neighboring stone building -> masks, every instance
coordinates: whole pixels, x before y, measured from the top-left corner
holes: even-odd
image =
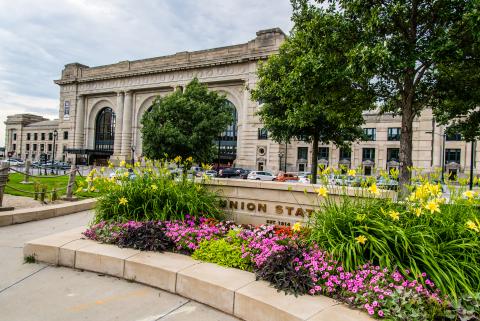
[[[37,159],[41,144],[49,155],[49,133],[56,129],[58,133],[58,143],[56,159],[65,159],[73,162],[104,163],[109,159],[114,162],[142,158],[142,142],[140,130],[140,118],[148,110],[157,95],[165,96],[175,90],[181,90],[195,76],[212,90],[225,94],[230,103],[235,106],[235,121],[220,140],[220,163],[251,169],[302,171],[310,171],[311,146],[303,142],[293,142],[287,146],[270,140],[257,115],[259,104],[251,100],[248,90],[256,85],[257,78],[256,73],[259,62],[276,53],[285,36],[279,28],[258,31],[256,38],[244,44],[191,52],[182,52],[168,56],[132,61],[126,61],[104,66],[90,67],[77,63],[67,64],[63,70],[61,79],[55,81],[60,87],[59,120],[49,121],[41,117],[26,114],[10,116],[7,120],[7,133],[6,144],[7,152],[21,158]],[[320,163],[336,166],[340,163],[352,167],[362,167],[367,174],[375,167],[382,169],[398,166],[399,131],[400,119],[374,113],[365,113],[365,119],[371,141],[354,144],[352,152],[342,151],[332,146],[320,146]],[[413,160],[415,166],[427,168],[440,167],[442,162],[443,128],[436,126],[431,113],[427,110],[415,123]],[[446,168],[462,172],[469,169],[470,159],[470,143],[446,140]],[[32,138],[36,132],[39,138],[44,131],[46,140],[37,143]],[[37,144],[35,154],[31,144]]]

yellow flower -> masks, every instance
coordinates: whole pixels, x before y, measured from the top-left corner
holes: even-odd
[[[466,224],[467,228],[473,230],[477,232],[480,232],[480,226],[478,226],[472,221],[470,220],[466,222]]]
[[[435,212],[436,212],[440,213],[440,209],[438,203],[434,200],[430,201],[425,206],[425,208],[428,210],[433,214]]]
[[[318,195],[323,197],[327,197],[328,193],[328,189],[326,187],[322,186],[317,190]]]
[[[414,211],[415,214],[418,218],[422,213],[422,209],[420,208],[415,208]]]
[[[354,239],[358,242],[356,243],[362,244],[362,245],[366,243],[367,239],[364,235],[361,235],[357,237]]]
[[[399,217],[400,213],[398,211],[390,210],[388,214],[393,220],[399,220]]]
[[[90,192],[94,192],[95,191],[95,187],[93,185],[90,189]]]
[[[350,171],[349,169],[347,173],[348,175],[349,176],[355,176],[356,174],[356,170],[354,169],[350,169]]]
[[[174,158],[174,162],[177,163],[181,162],[182,158],[181,156],[177,156]]]
[[[108,164],[108,168],[113,169],[114,167],[113,163],[109,161]]]
[[[134,163],[134,167],[140,167],[141,165],[139,161],[138,161]]]
[[[129,172],[125,172],[123,175],[124,177],[128,177],[129,176]]]
[[[76,191],[76,193],[78,193],[82,192],[83,188],[82,190],[82,187],[79,187]]]
[[[103,173],[105,172],[105,167],[101,167],[100,172]]]
[[[191,163],[193,161],[193,157],[191,156],[185,159],[187,160],[184,161]]]
[[[302,226],[300,222],[296,222],[292,227],[292,229],[294,232],[298,232],[300,231]]]
[[[372,184],[369,188],[368,190],[370,190],[368,191],[375,195],[379,195],[380,193],[380,192],[377,187],[376,184]]]
[[[119,165],[120,167],[124,167],[126,164],[127,163],[123,160],[122,160]]]
[[[152,191],[157,191],[158,190],[158,186],[154,184],[152,184],[151,187]]]
[[[476,196],[476,192],[469,190],[467,192],[466,190],[463,194],[463,196],[468,198],[471,199],[475,197]]]
[[[123,197],[119,199],[119,204],[122,205],[126,205],[128,202],[128,200],[124,197]]]
[[[91,176],[87,176],[85,180],[88,182],[91,182],[92,180]]]

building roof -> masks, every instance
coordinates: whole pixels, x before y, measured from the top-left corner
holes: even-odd
[[[53,120],[48,120],[37,122],[32,123],[25,126],[26,127],[49,127],[58,126],[59,124],[59,120],[57,119]]]

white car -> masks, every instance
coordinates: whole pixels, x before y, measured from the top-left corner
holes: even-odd
[[[5,162],[8,162],[10,166],[24,166],[25,164],[23,160],[17,159],[9,159]]]
[[[247,179],[254,180],[273,181],[275,178],[275,176],[271,173],[263,171],[253,171],[248,174]]]

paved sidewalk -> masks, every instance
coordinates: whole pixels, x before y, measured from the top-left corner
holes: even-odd
[[[0,320],[19,321],[95,320],[144,321],[164,320],[173,321],[193,320],[200,321],[233,321],[237,319],[206,306],[164,291],[112,277],[60,267],[49,266],[44,264],[23,264],[23,243],[27,241],[87,224],[93,216],[93,212],[87,211],[75,214],[0,228]]]
[[[45,204],[41,202],[30,197],[12,195],[8,194],[4,194],[3,204],[1,204],[5,207],[14,207],[14,209],[20,209],[40,207],[48,205],[65,203],[65,201],[59,200]]]

